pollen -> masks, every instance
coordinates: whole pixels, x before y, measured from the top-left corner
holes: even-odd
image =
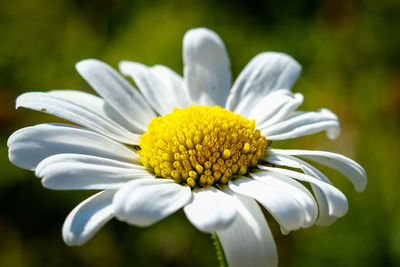
[[[173,179],[180,183],[187,184],[193,188],[209,185],[213,186],[225,184],[235,177],[244,175],[262,159],[268,144],[266,138],[261,135],[259,130],[255,128],[255,121],[247,119],[239,115],[220,107],[192,106],[181,109],[175,108],[173,112],[161,117],[156,117],[149,123],[147,132],[141,136],[139,155],[144,166],[154,173],[158,177]]]

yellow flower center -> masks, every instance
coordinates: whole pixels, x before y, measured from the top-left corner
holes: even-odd
[[[239,115],[220,107],[196,106],[181,109],[175,108],[173,112],[162,117],[156,117],[149,123],[147,132],[141,136],[139,154],[144,165],[154,172],[156,176],[173,179],[181,183],[187,183],[190,187],[212,185],[225,184],[234,177],[246,174],[249,168],[256,166],[262,158],[268,142],[255,127],[255,121],[246,119]]]

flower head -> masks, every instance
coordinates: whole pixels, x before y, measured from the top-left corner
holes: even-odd
[[[340,134],[337,116],[325,108],[315,112],[296,111],[303,101],[303,95],[289,91],[301,72],[301,66],[288,55],[272,52],[261,53],[251,60],[232,85],[229,60],[224,44],[217,34],[207,29],[199,28],[186,33],[183,43],[184,74],[183,78],[165,66],[148,67],[139,63],[126,61],[120,63],[120,71],[134,80],[139,90],[135,88],[116,71],[104,63],[94,59],[84,60],[77,64],[78,71],[100,96],[72,90],[26,93],[18,97],[16,106],[48,113],[70,121],[80,126],[51,123],[24,128],[14,133],[8,140],[10,161],[19,167],[35,171],[45,187],[53,189],[95,189],[101,191],[78,205],[67,217],[62,230],[64,241],[70,245],[80,245],[86,242],[107,222],[114,217],[133,225],[149,226],[182,208],[190,222],[202,232],[216,232],[222,244],[230,266],[277,266],[276,248],[270,231],[259,205],[263,206],[279,223],[283,234],[315,224],[328,225],[347,212],[348,205],[346,197],[335,187],[325,175],[308,162],[315,162],[336,169],[348,177],[358,191],[364,190],[367,182],[366,173],[359,164],[339,154],[321,151],[275,149],[270,141],[290,139],[323,131],[332,139]],[[311,183],[311,193],[301,182]]]
[[[139,153],[144,166],[153,171],[156,176],[173,179],[180,183],[188,184],[191,188],[217,185],[225,185],[232,178],[246,174],[248,169],[256,166],[263,157],[267,144],[266,138],[261,135],[259,130],[255,130],[255,120],[251,121],[217,106],[212,107],[206,106],[191,106],[180,110],[176,109],[171,113],[162,117],[157,117],[149,124],[148,131],[142,135],[139,145],[141,149]]]

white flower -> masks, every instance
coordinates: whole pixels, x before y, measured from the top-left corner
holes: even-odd
[[[45,112],[70,121],[77,125],[50,123],[24,128],[14,133],[8,140],[10,162],[22,168],[35,171],[45,187],[53,189],[96,189],[101,191],[78,205],[67,217],[62,230],[64,241],[69,245],[80,245],[86,242],[107,222],[113,217],[137,226],[148,226],[182,208],[190,222],[202,232],[217,232],[230,266],[276,266],[278,261],[275,244],[267,223],[257,202],[263,206],[279,223],[284,234],[316,224],[327,226],[346,213],[348,204],[344,194],[333,186],[327,177],[305,160],[328,166],[346,175],[358,191],[363,191],[367,183],[366,173],[359,164],[341,155],[322,151],[272,149],[269,141],[290,139],[323,131],[332,139],[339,135],[339,124],[336,115],[326,109],[313,112],[296,111],[303,101],[303,95],[289,91],[301,71],[300,65],[288,55],[272,52],[261,53],[251,60],[232,86],[229,60],[224,44],[216,33],[199,27],[186,33],[183,43],[184,74],[183,78],[167,67],[158,65],[150,67],[135,62],[123,61],[119,66],[122,73],[132,77],[140,91],[136,89],[107,64],[91,59],[77,63],[77,70],[101,97],[74,90],[26,93],[18,97],[15,106]],[[297,181],[310,183],[313,195],[303,184]]]

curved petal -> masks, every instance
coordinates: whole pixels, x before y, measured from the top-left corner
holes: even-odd
[[[318,216],[318,207],[316,202],[314,198],[307,188],[300,183],[295,180],[291,178],[286,176],[264,171],[258,171],[256,172],[252,172],[251,175],[253,178],[269,186],[279,188],[288,193],[292,195],[302,207],[304,214],[305,219],[303,223],[302,227],[309,227],[314,224]]]
[[[30,170],[34,170],[39,162],[48,157],[56,154],[67,153],[72,153],[90,155],[102,157],[125,162],[139,164],[140,160],[139,156],[134,152],[125,146],[106,137],[91,131],[65,124],[39,124],[39,125],[23,128],[17,131],[10,136],[7,143],[9,150],[9,158],[12,163],[19,167]]]
[[[47,158],[40,162],[37,167],[35,173],[36,176],[42,178],[42,183],[45,188],[65,190],[78,189],[92,190],[95,189],[117,189],[127,182],[133,179],[146,178],[154,178],[143,166],[126,163],[110,159],[95,156],[75,154],[58,154]]]
[[[123,186],[116,194],[114,198],[115,214],[118,219],[137,226],[148,226],[166,217],[186,205],[191,199],[192,194],[190,188],[176,183],[171,179],[138,179],[130,182]]]
[[[309,175],[289,170],[280,168],[263,166],[259,164],[259,168],[291,177],[303,181],[308,182],[317,186],[323,193],[326,198],[327,202],[328,202],[329,214],[337,217],[341,217],[345,215],[348,209],[348,203],[346,198],[344,194],[339,190],[330,184],[329,184]]]
[[[321,109],[316,112],[294,112],[293,114],[274,124],[264,128],[260,128],[262,134],[269,140],[282,140],[299,137],[316,133],[322,131],[326,130],[328,138],[333,139],[337,138],[340,132],[340,128],[338,119],[336,115],[327,109]]]
[[[147,125],[156,115],[141,94],[127,81],[116,71],[108,65],[98,60],[92,59],[89,59],[78,62],[76,65],[76,69],[80,74],[98,94],[104,98],[106,102],[112,106],[118,113],[128,121],[142,130],[146,132]]]
[[[89,109],[58,97],[48,93],[36,92],[31,92],[29,93],[25,93],[19,96],[16,101],[16,108],[21,107],[43,112],[62,118],[102,134],[115,140],[123,143],[132,144],[138,144],[140,139],[140,135],[134,134],[123,128],[123,127],[112,121],[102,117]]]
[[[96,194],[82,202],[75,208],[72,211],[67,217],[62,228],[62,234],[65,244],[72,246],[81,245],[88,241],[97,231],[111,219],[113,218],[113,209],[112,200],[116,190],[107,190]]]
[[[299,93],[294,94],[290,91],[283,89],[273,91],[273,92],[262,98],[259,103],[252,108],[248,116],[249,119],[255,119],[257,127],[261,129],[280,121],[298,108],[302,104],[303,100],[303,95]]]
[[[236,209],[232,202],[232,197],[213,187],[206,187],[193,190],[193,201],[184,207],[184,212],[191,223],[199,230],[205,232],[214,232],[228,227],[233,221],[236,215]]]
[[[164,66],[158,65],[152,67],[148,67],[140,63],[128,61],[122,61],[119,65],[120,71],[125,75],[131,76],[150,105],[161,115],[165,115],[172,112],[174,108],[181,108],[189,106],[189,103],[186,88],[185,90],[183,79],[170,69]]]
[[[280,166],[286,166],[286,167],[302,169],[305,174],[309,175],[327,183],[332,184],[328,178],[321,172],[314,167],[307,163],[301,160],[294,157],[284,155],[274,154],[270,150],[268,156],[266,159],[269,163]],[[318,220],[316,224],[319,225],[329,225],[333,223],[338,217],[336,213],[337,209],[330,209],[328,202],[335,203],[334,201],[330,201],[321,189],[319,189],[315,184],[311,184],[312,189],[317,200],[320,212]]]
[[[278,258],[276,246],[272,234],[265,218],[258,204],[251,198],[238,194],[236,194],[227,188],[223,191],[230,194],[234,199],[238,213],[233,223],[225,229],[216,232],[223,247],[226,258],[230,267],[254,266],[267,267],[273,267],[278,265]]]
[[[265,96],[278,89],[285,89],[289,90],[297,79],[301,72],[301,67],[298,62],[288,55],[282,53],[272,52],[266,52],[259,54],[250,61],[237,78],[233,86],[227,101],[227,109],[246,117],[247,117],[250,110],[255,105]]]
[[[330,209],[329,203],[330,201],[323,191],[316,186],[311,184],[312,189],[318,201],[320,208],[320,212],[318,220],[316,224],[322,226],[326,226],[331,224],[339,218],[341,214],[337,214],[337,209]],[[321,180],[326,182],[327,179],[330,182],[328,178],[320,171],[304,161],[300,161],[301,163],[301,168],[305,174],[315,177]]]
[[[243,177],[229,182],[229,188],[233,190],[234,192],[248,196],[255,199],[263,205],[280,224],[283,233],[287,233],[292,230],[296,230],[304,225],[305,217],[303,208],[292,195],[278,187],[269,185],[246,177]]]
[[[76,90],[54,90],[46,93],[81,106],[89,110],[107,120],[114,122],[127,130],[131,132],[138,133],[143,133],[143,130],[136,127],[129,122],[124,118],[113,108],[101,98],[95,95],[88,93]]]
[[[184,78],[190,99],[192,104],[212,106],[217,105],[224,107],[231,87],[231,79],[230,64],[224,43],[216,33],[210,30],[203,28],[196,28],[188,31],[185,35],[183,41]]]
[[[278,149],[274,149],[270,151],[285,155],[301,156],[300,157],[316,162],[334,169],[340,172],[346,176],[353,184],[357,192],[360,192],[364,190],[367,184],[368,180],[367,175],[364,169],[356,162],[342,155],[335,153],[323,151],[307,150],[292,150]]]

